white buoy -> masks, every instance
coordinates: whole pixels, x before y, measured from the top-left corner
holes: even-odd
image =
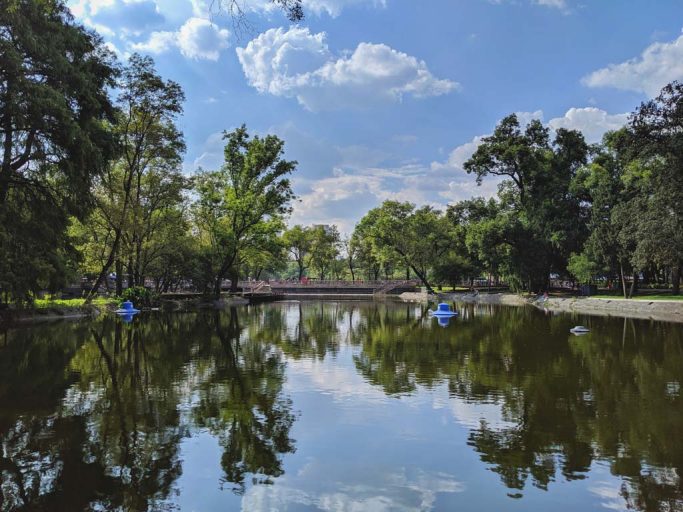
[[[571,329],[570,328],[570,332],[575,334],[580,333],[586,333],[590,332],[590,329],[586,328],[588,327],[578,325]]]

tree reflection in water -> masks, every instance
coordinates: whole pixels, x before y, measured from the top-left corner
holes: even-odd
[[[386,395],[398,397],[446,388],[454,402],[501,408],[502,422],[483,419],[469,427],[467,442],[488,469],[496,473],[512,498],[523,498],[530,485],[551,492],[555,481],[584,479],[599,460],[608,463],[612,473],[622,478],[619,507],[637,510],[683,510],[683,401],[680,391],[683,363],[683,330],[679,325],[631,320],[584,318],[593,328],[589,336],[573,337],[567,331],[577,320],[566,316],[546,316],[532,309],[465,307],[448,328],[440,328],[427,314],[426,307],[412,304],[303,302],[234,309],[222,312],[143,315],[127,326],[114,318],[10,330],[0,335],[0,510],[162,510],[179,490],[182,441],[203,430],[218,440],[223,481],[215,483],[241,495],[249,484],[269,484],[283,474],[285,456],[296,451],[290,432],[297,418],[292,403],[283,391],[288,360],[334,361],[344,345],[352,347],[353,366],[369,385],[382,389]]]
[[[289,433],[294,420],[290,401],[283,397],[284,363],[279,352],[256,340],[243,340],[236,310],[226,314],[157,316],[124,326],[117,318],[7,332],[0,348],[3,381],[0,390],[0,440],[2,444],[0,510],[164,510],[181,473],[180,442],[198,428],[208,427],[219,439],[225,451],[221,459],[226,481],[239,491],[250,473],[263,482],[282,473],[280,456],[295,449]],[[201,399],[190,415],[181,412],[197,392]],[[246,326],[259,319],[250,314],[241,316]],[[198,373],[188,372],[188,367],[199,368]]]
[[[497,472],[513,498],[519,498],[529,479],[536,488],[545,489],[560,476],[568,480],[585,478],[595,460],[608,460],[613,474],[623,477],[622,495],[627,508],[639,510],[683,510],[683,442],[683,402],[680,391],[683,363],[683,330],[679,325],[633,320],[600,319],[592,336],[576,337],[566,334],[575,321],[569,316],[545,316],[536,310],[469,306],[462,311],[464,317],[477,320],[457,322],[446,335],[434,325],[414,327],[414,320],[421,324],[421,313],[413,311],[411,322],[401,308],[375,307],[363,314],[368,320],[357,325],[352,338],[362,345],[362,353],[355,358],[358,370],[370,381],[390,394],[412,393],[419,386],[430,388],[446,382],[453,397],[472,403],[497,403],[512,427],[495,427],[482,420],[479,427],[471,431],[468,442],[492,471]]]

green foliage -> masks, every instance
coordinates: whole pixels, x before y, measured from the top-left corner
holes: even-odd
[[[33,306],[38,309],[61,308],[72,308],[77,309],[83,307],[86,303],[86,299],[82,298],[70,299],[65,299],[46,298],[42,299],[35,299],[33,302]],[[117,304],[117,303],[114,299],[103,297],[97,297],[90,302],[91,304],[99,306],[105,306]]]
[[[181,114],[184,94],[178,83],[162,79],[156,72],[151,58],[133,54],[123,72],[118,100],[120,111],[113,130],[121,145],[121,157],[111,164],[95,185],[93,196],[98,207],[89,225],[92,229],[89,239],[95,241],[93,248],[101,264],[97,279],[90,293],[94,295],[114,264],[119,276],[126,266],[129,286],[143,285],[149,266],[168,253],[182,234],[182,194],[189,184],[182,174],[182,158],[185,148],[183,137],[176,125],[177,116]],[[105,250],[98,247],[98,240],[106,240]],[[122,283],[119,277],[117,292],[121,290]]]
[[[335,226],[315,226],[310,231],[310,253],[309,260],[311,269],[318,273],[320,279],[323,280],[332,273],[340,251],[341,241],[340,234]]]
[[[586,284],[591,283],[594,278],[601,270],[600,266],[589,258],[585,253],[577,254],[573,252],[570,256],[567,268],[570,273],[576,278],[579,283]]]
[[[155,304],[158,298],[155,294],[145,287],[139,286],[133,286],[135,287],[126,288],[121,295],[122,300],[131,301],[135,307],[149,307]]]
[[[274,135],[250,138],[246,126],[225,134],[225,163],[219,171],[200,171],[195,180],[196,202],[191,206],[200,264],[201,283],[207,288],[213,284],[213,294],[219,295],[222,281],[229,272],[235,284],[239,275],[240,256],[246,251],[260,247],[264,239],[273,236],[275,226],[281,226],[281,218],[291,211],[290,203],[294,196],[288,176],[296,167],[297,162],[283,160],[284,142]]]
[[[292,258],[296,263],[298,268],[298,278],[301,279],[309,265],[310,259],[310,253],[312,245],[312,233],[311,229],[300,225],[295,225],[283,233],[282,242],[284,246],[290,254]]]
[[[490,174],[506,178],[499,188],[499,208],[497,213],[475,223],[472,232],[467,233],[468,246],[492,272],[499,271],[509,283],[526,290],[537,290],[547,287],[550,272],[565,273],[568,259],[571,253],[581,249],[587,235],[585,227],[585,211],[580,198],[574,191],[572,184],[578,171],[588,160],[589,149],[580,132],[559,129],[551,143],[549,130],[536,119],[523,128],[514,114],[503,119],[490,137],[486,137],[470,159],[464,165],[467,172],[476,174],[478,183]]]
[[[92,205],[89,192],[93,177],[100,173],[114,153],[115,145],[109,126],[115,118],[108,92],[116,75],[114,58],[97,36],[75,23],[65,4],[57,0],[31,1],[17,0],[0,8],[0,54],[2,58],[0,69],[0,143],[3,149],[0,165],[0,289],[8,299],[22,302],[41,289],[57,290],[72,277],[76,256],[65,235],[70,215],[84,216]]]

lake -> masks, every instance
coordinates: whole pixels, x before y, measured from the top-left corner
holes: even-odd
[[[496,511],[683,510],[683,324],[603,317],[549,315],[533,308],[457,306],[460,315],[442,327],[423,305],[394,302],[312,302],[301,301],[187,313],[141,313],[129,325],[113,315],[91,320],[39,324],[0,332],[0,510],[361,511]],[[578,324],[589,326],[591,333],[577,337],[568,330]]]

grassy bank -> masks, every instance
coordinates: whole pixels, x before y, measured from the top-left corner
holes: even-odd
[[[36,299],[32,305],[28,307],[16,308],[12,307],[0,310],[0,322],[12,323],[17,322],[48,320],[66,318],[92,317],[97,316],[106,310],[111,309],[119,303],[118,299],[98,297],[89,304],[85,304],[85,299],[81,298],[75,299],[55,299],[51,298],[43,299]]]
[[[85,298],[67,299],[56,299],[48,298],[46,299],[35,299],[33,306],[36,309],[48,309],[52,308],[65,309],[78,309],[85,306]],[[96,306],[101,306],[105,307],[110,305],[114,305],[118,304],[118,300],[110,298],[98,297],[91,301],[91,305]]]

